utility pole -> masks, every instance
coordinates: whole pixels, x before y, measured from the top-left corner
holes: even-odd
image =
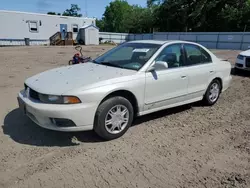
[[[87,0],[85,0],[85,17],[88,17],[87,6],[87,2],[88,4]]]

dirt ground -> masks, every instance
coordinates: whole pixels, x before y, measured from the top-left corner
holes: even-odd
[[[250,74],[233,75],[232,85],[221,97],[216,105],[212,107],[204,107],[198,104],[189,105],[159,112],[136,119],[134,124],[122,138],[104,143],[92,132],[65,133],[46,130],[37,126],[21,113],[18,108],[16,98],[17,94],[23,87],[23,83],[25,79],[39,72],[52,68],[65,65],[75,52],[74,47],[8,47],[0,49],[0,116],[1,120],[0,135],[0,187],[37,187],[55,187],[59,188],[66,187],[106,188],[110,187],[117,188],[134,187],[169,188],[173,187],[208,188],[250,188]],[[84,47],[84,55],[89,54],[94,57],[112,47],[98,46],[100,47]],[[234,63],[238,51],[214,51],[219,57],[228,58]]]

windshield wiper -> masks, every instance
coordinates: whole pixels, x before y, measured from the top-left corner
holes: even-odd
[[[90,61],[94,63],[96,64],[100,64],[95,60]]]

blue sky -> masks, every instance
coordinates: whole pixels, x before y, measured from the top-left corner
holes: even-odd
[[[62,12],[66,9],[70,7],[70,4],[77,4],[81,7],[81,11],[84,16],[85,14],[85,8],[87,3],[87,11],[88,17],[94,17],[101,18],[101,17],[104,12],[105,8],[112,0],[1,0],[0,6],[0,10],[10,10],[28,12],[46,13],[49,11],[58,12]],[[131,4],[137,4],[142,6],[146,6],[146,0],[126,0]]]

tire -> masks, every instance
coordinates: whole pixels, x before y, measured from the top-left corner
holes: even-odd
[[[219,99],[222,87],[220,81],[218,79],[214,79],[209,85],[203,99],[204,104],[208,106],[211,106],[215,104],[218,100]],[[219,87],[216,90],[217,92],[214,93],[214,95],[213,99],[211,95],[212,95],[211,90],[212,92],[212,88],[216,87],[215,86]],[[216,93],[216,96],[215,94]]]
[[[70,60],[68,64],[71,65],[73,64],[73,60]]]
[[[134,110],[132,104],[125,98],[118,96],[107,99],[98,108],[95,116],[94,129],[94,130],[99,136],[105,140],[112,140],[120,137],[125,134],[127,130],[128,130],[132,123],[134,115]],[[125,109],[127,109],[127,113],[125,115]],[[114,124],[110,123],[107,122],[114,122]]]
[[[245,71],[241,69],[235,67],[234,70],[234,74],[236,75],[240,75]]]
[[[234,73],[237,74],[241,71],[237,68],[235,67],[234,67]]]

